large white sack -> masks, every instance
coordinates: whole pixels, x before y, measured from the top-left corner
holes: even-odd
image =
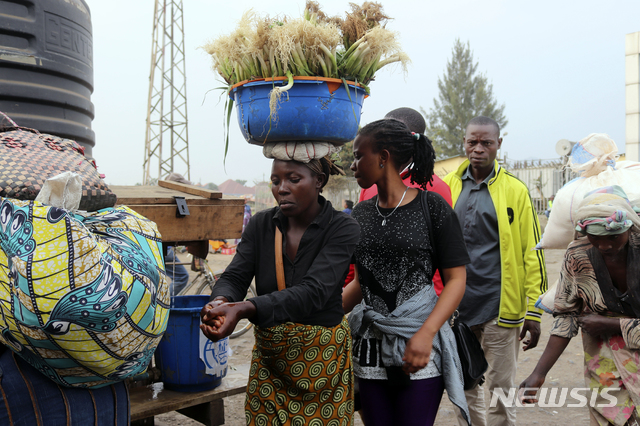
[[[556,194],[547,225],[542,239],[536,248],[555,249],[566,249],[569,243],[574,239],[575,217],[578,206],[586,194],[595,189],[606,186],[617,185],[622,187],[631,201],[640,199],[640,163],[629,161],[614,162],[617,151],[615,144],[606,134],[592,134],[574,146],[568,166],[575,172],[580,172],[581,176],[565,184]]]

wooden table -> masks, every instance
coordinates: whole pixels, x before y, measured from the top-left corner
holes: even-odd
[[[159,186],[109,186],[118,198],[117,205],[125,205],[156,223],[164,241],[168,243],[181,243],[219,239],[241,238],[245,203],[243,198],[223,196],[220,192],[212,191],[195,186],[165,181],[159,181]],[[184,197],[189,211],[189,216],[177,216],[177,205],[174,197]]]
[[[132,426],[153,425],[153,416],[173,411],[177,411],[208,426],[219,426],[225,423],[224,405],[223,401],[225,397],[245,393],[248,379],[249,364],[237,366],[235,370],[229,369],[220,386],[208,391],[190,393],[186,392],[177,392],[164,389],[161,381],[147,386],[130,389],[131,418]]]

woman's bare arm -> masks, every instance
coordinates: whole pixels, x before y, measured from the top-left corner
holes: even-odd
[[[354,278],[343,290],[342,296],[343,304],[343,309],[346,314],[351,312],[356,305],[362,301],[362,294],[361,287],[359,282],[359,278],[357,266],[354,266]]]
[[[524,389],[523,393],[520,397],[523,403],[533,403],[537,402],[536,395],[537,389],[541,387],[545,380],[546,375],[556,362],[567,346],[571,339],[563,337],[552,335],[549,340],[545,349],[534,370],[529,377],[520,384],[519,388]]]

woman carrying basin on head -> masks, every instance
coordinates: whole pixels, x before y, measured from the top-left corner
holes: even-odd
[[[539,388],[544,383],[546,375],[558,359],[572,338],[576,336],[581,327],[585,361],[585,380],[592,393],[588,395],[589,402],[596,393],[595,405],[590,402],[591,425],[638,425],[640,420],[638,408],[640,401],[640,376],[637,369],[640,364],[640,274],[640,220],[634,207],[630,204],[624,191],[618,185],[598,189],[588,194],[577,209],[577,231],[586,236],[571,243],[565,255],[554,303],[554,319],[549,340],[543,354],[531,375],[521,383],[520,388]],[[537,403],[536,391],[526,389],[521,397],[524,403]],[[605,389],[609,396],[601,397]]]
[[[274,160],[271,175],[272,192],[279,206],[254,214],[242,235],[235,257],[214,288],[211,302],[202,309],[202,330],[208,338],[215,341],[230,335],[239,320],[248,317],[255,325],[255,343],[247,391],[245,410],[248,424],[297,424],[350,425],[353,411],[353,375],[351,363],[351,338],[342,307],[341,290],[359,235],[359,225],[349,215],[337,211],[320,194],[330,175],[339,172],[327,157],[305,162]],[[258,297],[243,301],[250,283],[255,276]],[[282,264],[282,274],[278,277],[277,262]]]

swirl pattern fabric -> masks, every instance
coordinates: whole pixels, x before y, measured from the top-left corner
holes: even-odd
[[[0,198],[0,341],[45,375],[61,385],[88,388],[98,388],[144,372],[166,328],[169,311],[169,288],[163,266],[161,239],[155,223],[124,206],[80,214],[34,202]]]
[[[347,320],[343,319],[342,323],[332,328],[288,323],[264,329],[256,326],[255,333],[256,343],[254,347],[246,398],[245,412],[248,425],[273,425],[346,426],[352,424],[353,408],[353,374],[351,352],[352,342]]]

